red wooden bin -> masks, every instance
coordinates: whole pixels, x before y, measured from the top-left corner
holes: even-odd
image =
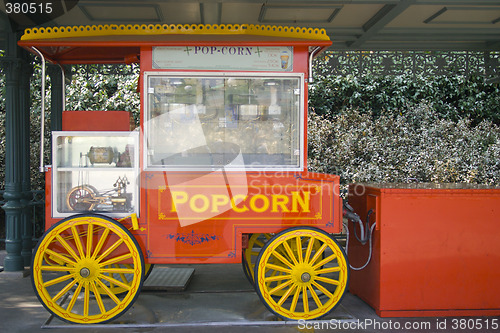
[[[370,211],[369,224],[377,223],[373,236],[373,249],[372,258],[366,269],[358,271],[351,270],[350,292],[357,295],[371,305],[380,317],[399,317],[500,315],[500,260],[500,245],[498,233],[500,226],[500,188],[459,184],[455,185],[421,184],[414,185],[382,184],[373,185],[351,184],[349,190],[349,202],[365,222]],[[355,239],[353,225],[349,224],[350,233],[348,255],[351,265],[355,267],[363,266],[369,255],[369,243],[363,245]]]

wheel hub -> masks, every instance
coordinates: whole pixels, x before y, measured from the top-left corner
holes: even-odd
[[[94,260],[90,258],[85,258],[78,262],[75,268],[76,273],[77,271],[78,278],[87,280],[91,279],[95,279],[98,275],[100,270],[99,264]]]
[[[89,276],[90,274],[90,270],[86,267],[82,268],[80,271],[80,275],[84,278],[90,277]]]
[[[295,282],[296,283],[302,286],[304,285],[311,284],[313,279],[314,279],[315,274],[313,269],[312,269],[311,265],[302,263],[301,263],[297,265],[292,269],[292,275]]]
[[[301,276],[301,278],[302,282],[306,283],[310,281],[311,277],[311,275],[310,274],[306,272],[307,273],[303,273]]]

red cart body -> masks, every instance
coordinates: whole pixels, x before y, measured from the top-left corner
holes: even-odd
[[[19,44],[58,64],[140,63],[139,89],[141,102],[141,126],[128,132],[128,120],[122,113],[67,111],[62,131],[52,132],[53,161],[46,174],[46,233],[38,246],[34,261],[34,285],[41,301],[55,315],[72,322],[104,322],[116,317],[132,304],[142,283],[145,268],[140,264],[197,263],[242,263],[251,283],[255,283],[259,295],[269,309],[283,318],[310,319],[323,317],[340,302],[348,282],[348,264],[342,249],[330,234],[342,231],[342,209],[338,176],[314,173],[307,170],[307,92],[313,57],[331,44],[324,30],[246,25],[150,26],[106,26],[33,29],[26,32]],[[73,309],[78,297],[73,295],[67,308],[55,306],[55,301],[76,286],[76,296],[85,288],[83,315]],[[94,314],[91,309],[90,292],[108,297],[117,305],[109,311],[102,298],[97,296]],[[67,272],[77,281],[64,285],[68,275],[46,282],[50,272]],[[49,287],[60,282],[63,286],[52,295]]]

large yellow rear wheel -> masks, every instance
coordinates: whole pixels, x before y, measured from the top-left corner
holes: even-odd
[[[256,290],[262,301],[270,311],[282,318],[296,320],[302,319],[306,320],[317,319],[326,315],[339,304],[347,288],[349,277],[349,265],[344,251],[334,238],[322,230],[308,227],[298,227],[285,230],[268,241],[262,249],[255,265]],[[296,251],[303,248],[304,246],[306,251]],[[276,274],[277,270],[281,274]]]
[[[134,302],[138,296],[142,286],[145,267],[142,251],[132,234],[123,226],[115,220],[103,216],[91,214],[82,214],[67,218],[54,225],[41,238],[36,248],[32,264],[32,282],[36,295],[47,310],[60,319],[74,323],[103,323],[114,319],[123,314]],[[129,277],[126,282],[114,278],[118,275],[125,275]],[[120,289],[110,288],[112,284]]]

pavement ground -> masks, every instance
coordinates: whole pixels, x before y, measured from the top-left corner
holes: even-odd
[[[212,264],[208,265],[169,265],[168,268],[191,268],[195,271],[185,291],[168,291],[145,287],[132,307],[120,317],[109,323],[97,325],[81,325],[69,324],[51,316],[39,302],[33,290],[28,269],[25,274],[0,272],[0,332],[66,332],[70,330],[78,332],[196,332],[212,333],[239,332],[382,332],[500,332],[500,317],[386,318],[379,318],[373,309],[356,296],[347,293],[339,306],[325,318],[305,323],[279,320],[267,310],[246,278],[240,264]],[[159,265],[153,271],[167,268],[167,266]]]

